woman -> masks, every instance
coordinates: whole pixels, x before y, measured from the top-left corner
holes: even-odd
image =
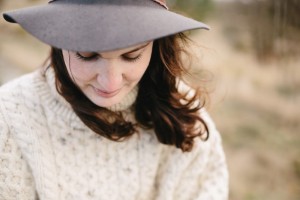
[[[205,24],[168,11],[165,2],[152,0],[56,0],[44,5],[5,13],[4,18],[10,22],[18,23],[31,34],[52,47],[51,56],[51,64],[44,69],[39,70],[8,83],[0,88],[0,199],[111,199],[159,199],[163,200],[170,199],[227,199],[228,191],[228,175],[220,137],[213,123],[203,108],[200,90],[193,90],[181,80],[186,71],[182,58],[186,40],[183,31],[201,28],[208,29]]]

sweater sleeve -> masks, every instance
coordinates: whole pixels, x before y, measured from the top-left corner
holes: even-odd
[[[220,135],[215,126],[211,120],[205,112],[204,118],[207,123],[210,133],[208,141],[204,141],[197,140],[197,147],[195,148],[196,152],[188,167],[186,169],[180,180],[180,182],[176,191],[176,199],[187,200],[191,199],[196,200],[227,200],[228,198],[229,182],[227,166]],[[202,151],[204,147],[206,150]]]
[[[221,142],[221,138],[219,134],[216,130],[212,130],[211,135],[212,139],[211,148],[208,155],[208,161],[206,166],[203,172],[199,177],[199,191],[197,194],[197,200],[208,200],[206,199],[215,200],[223,200],[228,199],[228,174],[226,162],[224,153]]]
[[[24,159],[23,159],[21,151],[14,139],[6,122],[4,113],[1,109],[1,100],[0,103],[0,199],[9,200],[23,199],[26,200],[36,199],[36,195],[35,190],[33,178],[31,173],[29,167]]]

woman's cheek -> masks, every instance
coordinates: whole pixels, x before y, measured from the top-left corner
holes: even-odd
[[[125,76],[129,81],[133,81],[135,82],[140,80],[143,75],[145,71],[145,63],[133,63],[132,65],[127,68],[126,73],[123,75],[127,75]]]
[[[90,68],[87,64],[85,64],[79,61],[74,61],[69,68],[69,72],[72,77],[76,79],[74,80],[81,81],[86,81],[91,79],[93,70],[91,70],[91,66]]]

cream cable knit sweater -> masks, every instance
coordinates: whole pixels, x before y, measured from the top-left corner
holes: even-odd
[[[29,200],[33,199],[50,200],[152,200],[193,200],[197,199],[206,200],[223,200],[228,198],[228,175],[220,137],[208,115],[203,110],[202,114],[209,126],[211,136],[207,142],[197,140],[193,151],[189,153],[182,153],[180,149],[170,146],[163,145],[158,142],[153,132],[139,129],[140,134],[136,134],[124,142],[113,142],[97,135],[84,125],[74,113],[68,104],[55,90],[53,70],[49,69],[45,79],[38,70],[13,81],[0,88],[0,200]],[[129,96],[124,105],[129,107],[135,95]],[[131,114],[128,114],[129,119],[134,120]]]

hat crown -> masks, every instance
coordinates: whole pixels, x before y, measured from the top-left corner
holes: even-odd
[[[89,3],[108,3],[112,2],[111,3],[115,2],[119,3],[128,2],[138,2],[153,1],[158,2],[158,3],[166,5],[166,0],[49,0],[48,3],[58,2],[71,3],[78,3],[82,4]]]
[[[158,3],[167,9],[168,9],[166,2],[166,0],[152,0]]]
[[[165,8],[168,9],[166,2],[166,0],[50,0],[48,3],[50,4],[55,2],[56,3],[61,3],[78,4],[103,4],[110,5],[108,4],[129,5],[145,5],[146,2],[151,2],[149,1],[155,2],[159,4]]]

